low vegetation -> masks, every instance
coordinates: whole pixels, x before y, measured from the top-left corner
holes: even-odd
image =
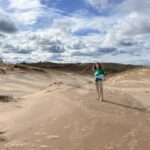
[[[50,69],[61,70],[71,72],[75,72],[81,74],[89,74],[87,75],[93,74],[93,72],[92,68],[94,64],[92,63],[67,63],[69,64],[64,63],[60,63],[46,62],[40,62],[36,63],[22,63],[22,65],[26,65],[30,66],[35,67],[46,69]],[[106,72],[106,75],[110,75],[116,73],[120,73],[124,71],[128,71],[127,70],[138,68],[143,66],[128,65],[113,63],[102,63],[103,66]]]
[[[9,95],[0,95],[0,102],[3,102],[4,103],[13,101],[13,96]]]

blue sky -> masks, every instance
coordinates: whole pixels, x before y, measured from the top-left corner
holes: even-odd
[[[104,62],[128,63],[137,64],[150,64],[150,14],[150,2],[146,0],[73,0],[31,0],[33,1],[25,0],[0,0],[0,56],[6,63],[31,62],[43,61],[62,62],[97,62],[95,61]]]

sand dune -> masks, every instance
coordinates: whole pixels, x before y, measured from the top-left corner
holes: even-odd
[[[0,150],[71,150],[150,150],[150,144],[149,142],[150,138],[150,104],[149,100],[150,94],[150,76],[149,78],[150,70],[148,69],[138,69],[116,75],[106,80],[104,84],[104,102],[96,101],[96,92],[92,76],[85,76],[59,71],[53,71],[49,70],[41,71],[30,68],[30,71],[19,68],[15,68],[8,70],[10,71],[5,70],[5,74],[1,74],[0,83],[0,100],[4,96],[10,96],[14,97],[7,102],[0,101]]]

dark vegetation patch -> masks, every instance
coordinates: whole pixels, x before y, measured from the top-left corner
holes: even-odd
[[[0,69],[0,74],[5,74],[5,70],[1,68]]]
[[[5,102],[10,102],[14,100],[13,96],[7,95],[0,95],[0,102],[7,103]]]
[[[46,73],[46,71],[40,67],[33,67],[30,65],[31,66],[27,65],[21,64],[16,64],[16,66],[15,64],[13,68],[17,68],[25,71],[33,71],[42,73]]]
[[[65,71],[72,72],[85,75],[85,74],[89,75],[93,75],[93,71],[92,68],[94,64],[92,63],[66,63],[68,64],[64,63],[60,63],[44,62],[38,62],[36,63],[21,63],[24,65],[30,65],[28,66],[36,67],[44,69],[52,69]],[[102,65],[106,73],[106,75],[110,75],[123,72],[124,71],[130,70],[133,69],[143,67],[141,66],[129,65],[113,63],[102,63]]]
[[[0,136],[0,142],[4,142],[7,141],[6,137],[2,136],[1,138]]]

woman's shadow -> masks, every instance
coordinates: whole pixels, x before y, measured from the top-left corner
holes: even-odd
[[[127,105],[121,104],[107,100],[103,100],[103,102],[109,103],[113,105],[117,105],[117,106],[129,109],[134,110],[140,111],[143,112],[147,112],[147,109],[143,107],[144,108],[140,107],[142,108],[135,106],[134,107]]]

